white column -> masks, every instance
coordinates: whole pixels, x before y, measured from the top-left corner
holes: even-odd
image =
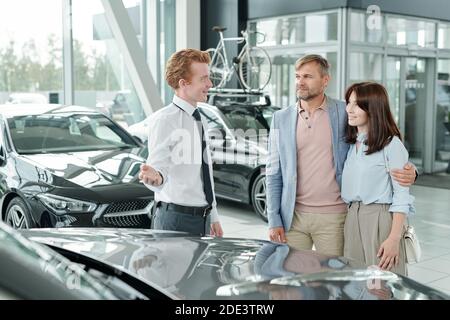
[[[200,23],[201,19],[200,14],[200,0],[176,0],[176,49],[178,50],[188,48],[200,49]]]
[[[159,6],[160,0],[147,0],[147,45],[147,60],[151,71],[153,76],[158,84],[159,79],[158,76],[160,73],[160,25],[160,4]]]
[[[64,0],[63,3],[63,52],[64,86],[64,101],[58,102],[67,105],[74,105],[74,88],[73,65],[73,47],[72,42],[73,38],[72,27],[72,0]]]

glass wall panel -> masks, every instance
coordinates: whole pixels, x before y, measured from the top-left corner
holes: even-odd
[[[401,57],[388,57],[386,64],[386,87],[389,97],[389,101],[392,113],[396,122],[399,127],[400,125],[399,119],[400,117],[400,85],[401,79],[400,75],[401,67]]]
[[[270,96],[273,104],[282,107],[286,107],[295,104],[296,99],[295,96],[295,61],[298,59],[299,55],[292,54],[278,55],[273,55],[269,52],[272,64],[272,73],[271,78],[265,90]]]
[[[439,24],[438,31],[438,48],[443,49],[450,49],[450,24]]]
[[[128,126],[144,119],[145,115],[133,86],[130,80],[126,65],[104,15],[104,9],[100,0],[85,1],[81,0],[74,0],[72,4],[73,24],[73,39],[75,104],[98,108],[98,110],[107,114],[124,126]],[[138,2],[134,1],[134,5],[138,5]]]
[[[431,22],[403,19],[405,18],[387,17],[387,26],[388,44],[401,46],[406,45],[415,45],[419,47],[435,47],[435,23]]]
[[[370,29],[368,26],[368,20],[370,15],[366,13],[352,11],[350,15],[350,28],[351,32],[349,32],[350,36],[350,40],[355,42],[378,43],[383,42],[383,37],[384,25],[380,19],[379,29],[377,24],[373,25],[369,23]]]
[[[425,59],[411,58],[409,57],[405,59],[406,76],[405,91],[405,126],[404,143],[409,152],[410,160],[419,168],[423,166],[424,135],[425,127],[425,112],[429,112],[427,109],[427,93],[426,80],[427,60]]]
[[[160,0],[160,63],[161,61],[160,68],[161,72],[159,80],[161,84],[161,96],[164,103],[168,104],[172,101],[173,95],[173,91],[167,84],[165,80],[165,67],[167,61],[176,50],[176,0]],[[158,78],[154,80],[158,82]]]
[[[337,99],[341,99],[343,98],[338,96],[338,85],[339,77],[337,73],[337,67],[338,63],[337,60],[337,56],[338,56],[336,52],[331,52],[333,53],[319,53],[327,59],[330,65],[330,72],[331,78],[328,86],[326,90],[326,94],[331,97]]]
[[[277,54],[272,54],[269,50],[269,56],[271,57],[272,65],[272,74],[271,79],[265,90],[270,96],[274,105],[282,107],[286,107],[295,104],[296,100],[295,77],[295,62],[304,55],[304,53],[298,54],[292,53],[283,55]],[[331,66],[331,80],[327,89],[326,92],[330,97],[337,98],[337,53],[335,52],[322,53],[318,52],[313,52],[321,55],[327,59]]]
[[[0,103],[32,103],[63,102],[63,79],[62,42],[62,0],[43,0],[37,1],[21,0],[13,1],[0,1]]]
[[[287,17],[275,19],[250,22],[249,26],[251,30],[260,32],[265,35],[265,39],[258,45],[263,46],[288,45],[307,43],[318,43],[337,40],[338,21],[338,15],[335,13],[321,14],[312,14],[304,16],[292,17]]]
[[[435,164],[434,172],[435,171],[441,172],[444,171],[450,175],[450,75],[450,59],[439,59],[437,66],[438,77],[436,91],[436,125]]]
[[[351,52],[349,62],[349,81],[348,85],[356,82],[365,81],[372,81],[381,82],[382,78],[382,54],[365,53],[357,52]]]

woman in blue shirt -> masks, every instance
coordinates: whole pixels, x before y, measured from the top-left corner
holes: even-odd
[[[389,174],[390,169],[402,168],[408,161],[408,153],[401,141],[401,134],[391,114],[387,92],[382,85],[371,82],[355,83],[347,89],[346,96],[348,118],[347,133],[347,141],[350,145],[346,162],[343,171],[341,197],[349,205],[349,209],[344,228],[344,256],[364,262],[369,265],[376,265],[383,269],[406,275],[406,255],[403,234],[406,217],[414,213],[413,201],[414,197],[410,195],[409,188],[399,185]]]

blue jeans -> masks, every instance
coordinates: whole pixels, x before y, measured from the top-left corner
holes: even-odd
[[[206,220],[201,216],[196,216],[188,214],[182,213],[172,210],[167,210],[161,207],[158,207],[153,217],[152,222],[152,229],[166,230],[187,232],[192,234],[204,236],[210,234],[210,218],[209,214]]]

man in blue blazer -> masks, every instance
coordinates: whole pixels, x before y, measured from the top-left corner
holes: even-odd
[[[349,146],[345,140],[345,131],[347,123],[347,116],[344,102],[332,99],[324,94],[330,78],[328,61],[319,55],[307,55],[296,61],[296,91],[298,103],[275,113],[272,120],[269,142],[269,158],[266,166],[267,208],[270,241],[285,242],[298,249],[310,250],[314,244],[318,252],[331,255],[343,255],[343,231],[347,208],[340,196],[341,177]],[[401,185],[412,185],[416,176],[415,167],[408,163],[403,170],[392,171],[392,175]]]

